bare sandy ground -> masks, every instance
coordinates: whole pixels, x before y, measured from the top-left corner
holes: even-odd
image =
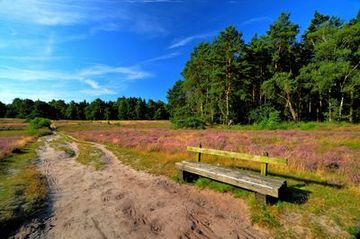
[[[50,147],[49,142],[58,136],[47,136],[42,139],[45,143],[44,147],[38,150],[39,162],[39,168],[48,180],[51,192],[49,214],[41,220],[36,220],[25,226],[16,234],[14,238],[62,238],[67,239],[98,238],[102,239],[111,238],[221,238],[269,238],[268,234],[262,230],[251,225],[247,208],[242,200],[236,199],[229,195],[206,190],[200,191],[193,186],[181,185],[171,181],[167,177],[156,176],[134,170],[124,165],[109,151],[103,145],[93,144],[104,151],[107,164],[104,169],[96,171],[91,167],[82,165],[73,158],[69,158]],[[77,150],[74,143],[72,147]]]

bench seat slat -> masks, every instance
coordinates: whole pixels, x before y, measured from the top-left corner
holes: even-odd
[[[222,172],[220,173],[226,174],[232,177],[237,177],[240,173],[242,177],[242,178],[251,180],[256,182],[256,181],[260,183],[272,185],[277,184],[282,184],[284,180],[276,178],[270,177],[265,177],[261,175],[255,174],[255,173],[244,170],[238,169],[232,169],[211,165],[210,164],[210,168],[208,164],[201,163],[195,167],[198,167],[208,171],[216,174]],[[183,161],[187,164],[189,162]]]
[[[266,195],[278,198],[280,189],[287,184],[285,180],[280,179],[267,176],[262,176],[248,171],[235,169],[225,168],[217,166],[204,163],[193,162],[187,161],[184,161],[176,163],[176,167],[181,170],[219,181],[250,190]]]

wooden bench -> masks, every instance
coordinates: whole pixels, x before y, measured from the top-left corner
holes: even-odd
[[[195,176],[200,176],[212,179],[217,181],[222,182],[249,190],[254,191],[257,199],[262,201],[267,202],[269,196],[276,198],[280,197],[287,184],[285,180],[268,176],[267,177],[268,164],[273,164],[286,165],[288,160],[284,159],[265,156],[259,156],[242,153],[232,152],[212,149],[202,148],[201,145],[198,147],[187,147],[188,151],[197,153],[197,162],[191,161],[176,162],[176,166],[179,171],[179,178],[182,180],[187,181]],[[261,163],[261,174],[257,174],[248,170],[231,169],[200,162],[202,154],[221,156],[236,159],[252,161]]]

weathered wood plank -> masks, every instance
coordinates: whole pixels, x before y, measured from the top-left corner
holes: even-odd
[[[255,155],[253,155],[242,153],[225,151],[212,149],[203,148],[187,146],[187,151],[212,155],[227,157],[232,158],[245,160],[259,162],[264,163],[275,164],[286,165],[287,163],[287,159],[280,158],[274,157],[270,157]]]
[[[286,185],[286,181],[281,179],[270,177],[266,177],[246,171],[242,170],[237,170],[215,166],[213,165],[202,163],[184,161],[176,163],[176,167],[180,170],[186,171],[195,174],[215,180],[230,184],[239,187],[277,198],[279,197],[279,192],[280,188]]]

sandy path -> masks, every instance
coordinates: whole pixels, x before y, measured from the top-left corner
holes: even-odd
[[[104,169],[97,171],[90,167],[82,165],[73,158],[67,158],[49,146],[49,142],[58,136],[48,136],[43,138],[46,145],[37,151],[40,159],[39,168],[47,176],[51,192],[50,200],[52,204],[49,217],[45,219],[43,226],[28,226],[14,237],[19,238],[72,238],[76,239],[87,238],[234,238],[268,238],[267,234],[251,225],[247,209],[242,200],[236,199],[229,195],[206,190],[200,191],[191,186],[176,184],[165,177],[155,176],[142,172],[136,171],[124,165],[109,151],[103,145],[93,144],[104,151],[108,162]],[[76,145],[72,146],[76,149]]]

